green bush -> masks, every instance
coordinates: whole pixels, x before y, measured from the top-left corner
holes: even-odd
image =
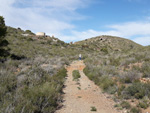
[[[146,64],[145,62],[142,66],[141,72],[142,72],[144,77],[150,77],[150,63],[148,61]]]
[[[117,86],[112,86],[107,89],[107,93],[111,94],[115,94],[117,91]]]
[[[134,70],[130,71],[124,72],[122,72],[120,76],[121,82],[124,83],[132,83],[140,79],[141,77],[140,73]]]
[[[91,109],[91,111],[97,111],[96,107],[92,106]]]
[[[108,93],[114,94],[117,90],[115,86],[114,88],[115,83],[112,79],[111,77],[103,75],[102,74],[99,69],[100,68],[92,68],[91,70],[91,68],[87,66],[84,70],[84,72],[88,77],[89,79],[95,82],[95,84],[99,85],[104,91],[108,91]]]
[[[28,39],[27,37],[27,41],[33,41],[33,40],[30,36]]]
[[[138,82],[136,83],[134,83],[130,85],[130,86],[125,88],[122,92],[124,92],[124,96],[128,97],[129,98],[133,97],[134,98],[138,99],[142,99],[143,97],[148,96],[149,99],[150,97],[150,84],[149,83],[147,84],[142,83]]]
[[[146,109],[148,108],[148,104],[141,102],[139,102],[138,107],[140,107]]]
[[[142,100],[141,100],[137,106],[142,108],[147,109],[149,107],[150,103],[149,104],[149,99],[144,99]]]
[[[78,70],[74,70],[72,73],[73,77],[73,80],[77,80],[78,81],[81,76],[80,75],[80,74]]]
[[[124,87],[126,86],[122,85],[118,88],[117,92],[118,96],[122,96],[122,91],[126,88]]]
[[[48,112],[52,112],[55,111],[55,110],[58,105],[57,101],[59,96],[60,96],[59,94],[59,90],[58,86],[52,83],[46,82],[39,86],[31,87],[33,88],[25,87],[22,89],[22,96],[19,100],[18,98],[18,104],[16,103],[15,109],[16,113],[22,112],[23,107],[25,111],[23,112],[30,112],[28,111],[37,112],[41,112],[39,113],[46,112],[44,113]],[[27,104],[24,104],[25,103]]]
[[[30,34],[34,35],[35,34],[30,31],[32,30],[27,30],[24,32]]]
[[[144,97],[145,95],[145,93],[144,84],[143,84],[139,82],[140,83],[134,83],[130,86],[126,88],[126,91],[129,96],[133,96],[138,99],[140,99]]]
[[[120,58],[116,58],[116,59],[112,57],[110,57],[110,65],[117,66],[121,65],[120,64]]]
[[[131,106],[127,101],[123,101],[123,103],[122,101],[120,105],[122,106],[122,108],[130,109],[131,107]]]
[[[108,54],[108,49],[107,48],[103,48],[100,50],[106,54]]]
[[[105,91],[110,87],[114,86],[115,84],[115,82],[108,76],[102,76],[100,79],[99,84],[101,88]]]
[[[132,113],[142,113],[141,109],[140,109],[136,107],[132,107],[130,111]]]
[[[84,67],[83,73],[84,72],[86,76],[89,76],[87,77],[91,80],[93,80],[93,75],[91,70],[90,72],[90,69],[87,65],[85,69]]]

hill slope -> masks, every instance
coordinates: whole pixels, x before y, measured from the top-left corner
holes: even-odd
[[[87,45],[87,47],[92,49],[95,50],[99,51],[102,50],[103,52],[103,49],[110,51],[108,52],[115,51],[126,51],[136,49],[142,47],[142,46],[130,40],[118,37],[112,36],[102,35],[104,36],[99,36],[88,39],[81,41],[75,43],[75,44],[80,45],[82,45],[86,47]]]

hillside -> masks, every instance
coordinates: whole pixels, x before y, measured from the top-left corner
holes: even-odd
[[[8,113],[12,112],[17,113],[25,112],[24,113],[38,112],[41,113],[50,112],[54,112],[59,104],[61,100],[61,94],[63,86],[64,79],[66,75],[66,71],[64,68],[64,64],[69,64],[69,60],[62,55],[57,52],[57,50],[60,51],[68,45],[54,37],[36,37],[31,31],[27,30],[26,31],[10,27],[7,27],[7,33],[5,38],[9,43],[8,47],[9,49],[9,55],[1,60],[0,65],[0,113]],[[30,36],[24,36],[21,34],[26,34],[30,34]]]
[[[20,28],[7,27],[7,33],[5,37],[8,42],[9,54],[8,56],[3,58],[0,63],[0,112],[13,112],[18,113],[22,112],[27,113],[27,112],[36,113],[45,113],[49,112],[52,113],[56,111],[60,106],[59,106],[62,101],[62,90],[64,87],[65,78],[67,74],[66,70],[64,69],[64,65],[69,65],[73,61],[78,59],[78,55],[82,53],[82,58],[86,66],[84,72],[90,80],[94,81],[103,91],[113,96],[114,99],[117,104],[118,109],[127,109],[120,103],[127,102],[132,105],[128,110],[128,111],[132,110],[132,107],[136,109],[142,108],[143,103],[149,101],[149,97],[150,93],[148,89],[150,88],[149,84],[141,83],[139,79],[150,77],[150,46],[144,47],[130,40],[118,37],[110,36],[101,36],[95,37],[81,41],[77,42],[74,44],[69,44],[62,41],[57,38],[48,36],[46,37],[38,37],[33,33],[29,30],[24,31]],[[144,104],[146,110],[150,104]],[[127,100],[133,100],[135,101],[133,103]],[[132,89],[137,89],[134,91],[132,93]],[[30,34],[27,36],[22,34]],[[141,90],[144,88],[145,90]]]
[[[142,48],[142,46],[130,40],[124,38],[112,36],[102,35],[104,36],[99,36],[88,39],[81,41],[75,43],[75,44],[85,46],[83,47],[87,47],[96,51],[105,51],[110,52],[114,51],[118,51],[122,52],[120,51],[126,52],[124,51],[134,50],[140,48]]]
[[[106,42],[92,41],[94,42],[90,41],[96,39],[96,38],[89,39],[88,43],[93,43],[91,47],[92,48],[103,47],[100,50],[93,54],[92,52],[89,56],[89,57],[84,60],[86,67],[83,72],[88,76],[89,79],[93,81],[105,92],[111,95],[113,99],[116,103],[115,107],[119,110],[125,110],[130,113],[141,113],[150,112],[150,107],[149,109],[150,103],[149,104],[150,98],[150,96],[149,98],[150,92],[149,90],[150,86],[150,51],[149,46],[145,47],[144,47],[133,42],[129,40],[124,39],[115,37],[110,37],[106,37]],[[87,41],[82,41],[77,44],[83,44]],[[111,44],[107,42],[109,42],[108,40],[111,40]],[[105,46],[101,46],[102,42]]]
[[[24,31],[19,28],[20,29],[10,28],[12,27],[7,27],[7,33],[6,38],[9,42],[10,43],[8,47],[11,49],[11,54],[14,54],[20,56],[24,56],[28,58],[32,58],[36,56],[41,55],[45,56],[45,55],[49,56],[53,56],[54,55],[58,53],[54,51],[56,50],[54,49],[62,49],[62,48],[67,46],[67,44],[54,37],[49,37],[51,36],[45,37],[38,37],[33,33],[29,30]],[[29,34],[29,36],[24,36],[24,34]]]

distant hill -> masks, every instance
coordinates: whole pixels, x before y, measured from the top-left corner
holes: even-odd
[[[103,36],[99,36],[88,39],[74,43],[77,45],[83,45],[81,46],[87,47],[94,50],[101,51],[109,51],[107,52],[114,51],[125,51],[137,49],[142,47],[144,47],[130,40],[123,38],[114,36],[110,36],[104,35]]]

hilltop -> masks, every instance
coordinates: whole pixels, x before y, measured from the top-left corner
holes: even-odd
[[[80,45],[82,45],[84,47],[89,47],[87,48],[92,49],[96,51],[105,51],[107,52],[118,51],[122,52],[120,51],[126,52],[124,51],[134,50],[140,48],[142,48],[142,46],[130,40],[123,38],[114,36],[102,35],[103,36],[99,36],[84,40],[83,41],[75,42],[75,44]]]

